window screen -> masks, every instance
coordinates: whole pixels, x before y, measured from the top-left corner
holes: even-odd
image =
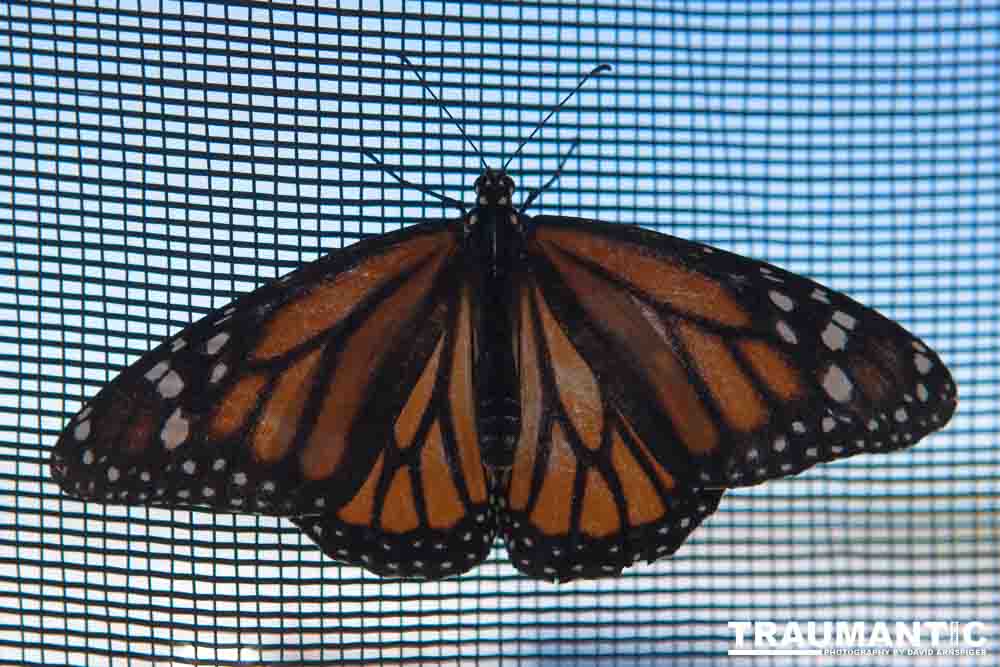
[[[996,664],[1000,584],[1000,414],[1000,9],[988,2],[878,2],[472,3],[26,2],[0,3],[0,522],[0,663],[26,665],[380,664],[414,662],[716,665],[735,645],[730,621],[980,622],[988,654],[961,658],[964,664]],[[904,453],[853,458],[789,479],[735,491],[671,560],[630,569],[618,579],[552,586],[516,575],[499,543],[484,566],[458,579],[422,584],[381,579],[331,562],[287,521],[266,517],[83,504],[61,496],[48,476],[46,458],[66,419],[122,368],[168,335],[265,281],[358,239],[456,212],[392,175],[468,202],[482,163],[498,166],[585,73],[601,62],[615,68],[589,82],[524,146],[509,168],[523,193],[543,183],[569,154],[563,173],[533,207],[538,211],[638,224],[772,262],[838,289],[898,320],[937,349],[956,375],[962,402],[951,426]],[[912,664],[913,659],[837,654],[816,665]],[[929,656],[919,664],[957,665],[955,656]],[[752,664],[789,664],[773,656]]]

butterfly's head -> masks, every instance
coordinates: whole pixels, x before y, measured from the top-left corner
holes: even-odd
[[[501,206],[508,207],[512,205],[512,196],[515,188],[513,179],[503,170],[493,169],[486,169],[475,182],[475,188],[478,206]]]

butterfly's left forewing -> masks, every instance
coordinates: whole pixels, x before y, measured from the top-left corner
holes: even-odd
[[[656,459],[668,464],[684,486],[718,488],[741,486],[799,472],[821,462],[870,451],[887,451],[909,446],[949,420],[957,403],[954,382],[936,354],[896,323],[836,292],[772,266],[712,248],[636,228],[562,218],[533,218],[533,235],[527,246],[527,261],[559,311],[561,325],[583,357],[603,376],[603,381],[656,438],[647,443]]]
[[[72,419],[53,450],[52,473],[65,491],[87,500],[169,506],[205,506],[294,517],[331,556],[387,574],[435,577],[469,568],[484,557],[493,533],[483,470],[479,462],[471,403],[461,395],[471,387],[470,292],[460,259],[460,225],[431,222],[338,251],[215,312],[143,357],[106,387]],[[452,538],[463,542],[462,564],[455,562]]]

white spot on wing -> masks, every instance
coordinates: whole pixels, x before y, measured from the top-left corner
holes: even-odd
[[[164,360],[155,365],[145,374],[145,378],[151,382],[155,382],[165,374],[170,369],[170,365],[168,361]]]
[[[205,345],[206,352],[210,355],[216,354],[228,341],[230,337],[228,333],[220,332],[208,340]]]
[[[86,420],[79,423],[74,430],[74,436],[77,441],[84,441],[90,434],[91,428],[91,424],[89,420]]]
[[[108,469],[107,474],[107,478],[109,482],[116,482],[120,477],[120,472],[117,468],[112,466]]]
[[[837,310],[833,315],[831,319],[848,331],[853,330],[856,324],[856,318],[842,311]]]
[[[189,475],[193,475],[196,471],[197,467],[195,461],[190,459],[185,461],[182,465],[182,469],[185,473]]]
[[[770,290],[769,295],[772,302],[780,309],[786,312],[790,312],[794,307],[794,303],[790,297],[776,290]]]
[[[177,408],[170,416],[165,423],[161,433],[161,437],[165,448],[169,451],[175,449],[187,439],[189,432],[189,421],[183,414],[180,408]]]
[[[836,351],[844,349],[847,341],[847,336],[845,331],[835,324],[830,322],[821,334],[822,339],[829,349]]]
[[[928,374],[933,365],[930,358],[923,354],[918,353],[914,355],[914,360],[917,370],[922,374]]]
[[[830,302],[827,293],[817,287],[811,294],[811,298],[815,300],[826,304],[830,304]]]
[[[180,375],[175,371],[171,370],[161,379],[157,386],[157,390],[163,398],[170,399],[175,398],[180,394],[184,387],[184,383]]]
[[[222,363],[217,363],[213,368],[211,372],[210,379],[210,383],[216,383],[220,381],[226,374],[227,370],[228,370],[226,364]]]
[[[919,383],[916,388],[917,398],[922,402],[926,402],[929,397],[929,393],[926,387],[923,383]]]
[[[94,463],[95,459],[95,455],[93,449],[87,449],[82,456],[82,463],[85,465],[90,465]]]
[[[777,321],[776,327],[777,331],[782,339],[791,344],[796,344],[798,341],[797,336],[792,328],[783,320]]]
[[[827,370],[822,379],[822,385],[825,392],[834,400],[838,402],[845,402],[850,400],[853,390],[853,385],[842,369],[836,365],[831,365]]]

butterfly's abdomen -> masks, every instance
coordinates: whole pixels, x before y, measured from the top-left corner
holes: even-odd
[[[514,397],[493,395],[484,397],[479,405],[480,441],[482,446],[484,462],[492,469],[508,469],[512,463],[514,450],[520,430],[520,409],[518,401]]]
[[[512,331],[506,310],[498,301],[499,295],[487,286],[482,303],[484,307],[479,318],[476,368],[477,418],[484,463],[494,469],[510,467],[521,424],[519,393],[519,384],[511,345]]]
[[[508,222],[514,211],[507,206],[487,205],[477,209],[478,222],[470,237],[471,255],[474,259],[479,291],[476,333],[476,380],[478,429],[484,463],[490,469],[505,469],[510,467],[520,430],[520,416],[519,385],[511,341],[515,338],[509,305],[514,264],[520,253],[520,235]]]

